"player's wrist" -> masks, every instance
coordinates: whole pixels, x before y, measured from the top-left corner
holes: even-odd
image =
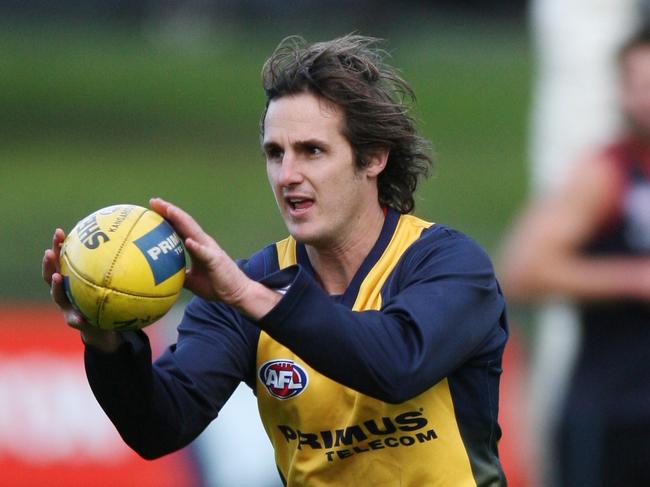
[[[97,349],[105,353],[111,353],[116,351],[123,342],[123,339],[120,333],[115,331],[109,331],[98,329],[94,329],[90,327],[86,327],[80,330],[80,335],[84,345]]]
[[[250,318],[257,321],[270,312],[282,298],[284,293],[281,293],[262,284],[252,280],[247,284],[245,292],[243,292],[235,306],[238,310]]]

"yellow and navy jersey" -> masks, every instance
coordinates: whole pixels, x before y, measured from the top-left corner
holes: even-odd
[[[146,335],[134,331],[120,353],[130,369],[116,363],[116,359],[87,350],[86,363],[91,387],[128,444],[147,456],[157,456],[185,445],[211,421],[242,379],[255,391],[263,424],[274,447],[279,472],[287,485],[383,485],[498,486],[506,484],[496,449],[501,433],[497,422],[499,377],[507,330],[504,301],[488,256],[473,240],[452,229],[388,210],[381,235],[343,295],[329,297],[318,284],[304,246],[289,238],[263,249],[241,265],[250,276],[285,293],[278,305],[259,322],[251,323],[227,306],[193,298],[180,325],[178,341],[147,370]],[[122,405],[116,382],[131,381],[130,391],[140,397]],[[155,426],[167,423],[171,432],[161,437]]]

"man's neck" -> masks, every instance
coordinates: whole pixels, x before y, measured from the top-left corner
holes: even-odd
[[[385,218],[383,209],[378,208],[379,211],[372,212],[352,234],[342,237],[335,243],[322,248],[310,245],[306,245],[307,254],[319,282],[326,292],[331,295],[343,294],[354,277],[359,268],[379,238]]]

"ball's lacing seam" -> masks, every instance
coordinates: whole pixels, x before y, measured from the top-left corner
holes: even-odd
[[[102,287],[107,288],[109,287],[113,276],[113,271],[120,256],[122,251],[129,240],[131,234],[138,223],[149,210],[145,209],[138,217],[134,223],[133,223],[124,237],[119,247],[115,253],[114,257],[102,281]],[[102,293],[102,297],[98,305],[97,321],[101,323],[101,318],[104,310],[104,306],[109,293]]]

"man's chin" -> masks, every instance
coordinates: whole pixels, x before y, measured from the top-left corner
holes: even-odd
[[[305,245],[315,246],[319,246],[323,244],[323,236],[313,228],[311,229],[304,225],[298,225],[294,224],[288,224],[287,227],[290,235],[298,242]]]
[[[290,235],[298,242],[307,245],[312,245],[319,240],[313,235],[307,232],[301,231],[295,231],[289,230]]]

